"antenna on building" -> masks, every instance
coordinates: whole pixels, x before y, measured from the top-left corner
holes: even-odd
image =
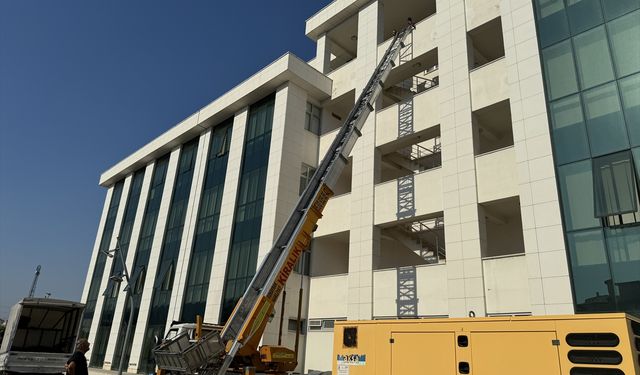
[[[37,265],[34,277],[30,291],[28,296],[29,298],[33,298],[35,293],[36,288],[38,279],[40,274],[41,269],[41,265]]]

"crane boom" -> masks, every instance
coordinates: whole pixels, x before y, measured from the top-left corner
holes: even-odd
[[[34,297],[38,279],[40,274],[41,269],[41,265],[37,265],[34,277],[30,290],[28,297],[28,298],[32,298]]]
[[[314,227],[318,219],[322,217],[322,212],[328,200],[334,194],[332,189],[346,164],[351,151],[358,138],[362,135],[361,130],[378,97],[399,53],[405,38],[413,29],[413,25],[409,25],[396,35],[368,82],[335,139],[299,200],[293,212],[277,238],[271,251],[267,254],[242,298],[238,302],[222,331],[221,338],[226,345],[227,354],[219,373],[224,374],[236,354],[247,355],[255,353],[269,316],[295,265],[303,251],[308,247]]]
[[[309,246],[316,223],[321,218],[324,207],[333,194],[333,189],[345,166],[355,143],[362,134],[361,130],[383,88],[384,83],[394,65],[406,38],[415,27],[411,24],[396,34],[355,104],[296,205],[270,251],[266,255],[249,285],[220,332],[213,332],[185,350],[172,350],[172,346],[179,348],[179,338],[166,342],[153,350],[159,368],[175,371],[198,372],[203,369],[217,371],[217,375],[224,375],[230,367],[254,366],[260,371],[279,373],[293,370],[297,364],[292,351],[285,348],[269,346],[258,347],[276,301],[284,289],[287,281],[304,250]],[[185,353],[202,351],[201,359],[193,360],[194,356]]]

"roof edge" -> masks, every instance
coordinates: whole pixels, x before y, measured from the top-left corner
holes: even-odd
[[[205,130],[216,125],[232,116],[238,111],[260,99],[287,82],[292,82],[300,86],[320,101],[330,97],[332,88],[332,80],[292,53],[287,52],[216,99],[177,124],[101,174],[99,180],[99,185],[107,187],[142,167],[188,140],[200,135]]]

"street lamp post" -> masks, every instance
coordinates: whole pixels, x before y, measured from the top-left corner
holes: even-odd
[[[123,274],[119,275],[112,275],[109,279],[118,282],[118,288],[124,279],[126,283],[125,289],[126,295],[129,299],[130,307],[129,317],[124,341],[122,347],[118,369],[118,375],[122,375],[124,359],[126,348],[131,332],[135,300],[131,290],[129,273],[124,258],[120,255],[120,259],[122,264]],[[120,247],[120,240],[117,236],[116,248],[111,250],[106,251],[106,255],[111,258],[117,257]]]

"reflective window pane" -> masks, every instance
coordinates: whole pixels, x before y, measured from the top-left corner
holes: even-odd
[[[242,168],[239,179],[239,189],[234,217],[234,226],[232,230],[232,240],[228,256],[220,322],[225,322],[231,313],[237,301],[241,297],[254,275],[256,270],[260,232],[264,202],[266,177],[273,119],[275,96],[272,95],[257,103],[250,106]]]
[[[605,14],[607,21],[612,19],[635,9],[640,8],[640,0],[602,0],[604,7]]]
[[[545,49],[542,54],[545,71],[545,77],[549,95],[551,100],[555,99],[577,92],[578,88],[571,44],[569,40],[567,40],[551,47]]]
[[[587,89],[614,79],[614,74],[605,31],[604,26],[599,27],[584,33],[574,38],[575,53],[580,81],[582,89]]]
[[[607,243],[613,276],[613,289],[615,292],[618,310],[629,312],[640,312],[640,226],[617,229],[606,230],[605,234]]]
[[[631,144],[634,146],[640,145],[640,74],[636,74],[619,81],[620,92],[624,110],[624,114]]]
[[[583,119],[582,109],[579,94],[550,103],[552,123],[556,163],[562,164],[590,157],[587,135],[585,125]]]
[[[614,311],[615,307],[612,290],[613,286],[606,255],[603,235],[600,229],[567,234],[569,247],[576,305],[576,312]]]
[[[571,32],[574,35],[586,30],[603,22],[602,12],[599,0],[566,0],[567,6],[567,10]]]
[[[572,230],[590,228],[600,226],[600,221],[594,215],[594,207],[593,184],[591,165],[591,160],[583,161],[559,167],[559,175],[560,185],[566,230]]]
[[[319,136],[320,130],[320,117],[321,109],[313,104],[307,102],[306,108],[305,119],[305,129]]]
[[[569,28],[564,4],[562,0],[535,0],[534,2],[536,6],[536,16],[538,20],[538,28],[540,41],[542,48],[564,39],[569,36]]]
[[[617,88],[615,83],[611,83],[603,86],[598,87],[583,93],[583,101],[585,109],[587,127],[591,148],[592,157],[617,151],[628,148],[629,145]]]
[[[636,72],[640,71],[640,11],[637,11],[610,22],[607,26],[612,46],[614,61],[618,77],[623,77]]]
[[[603,217],[636,212],[638,208],[637,203],[637,191],[635,173],[631,154],[628,150],[619,153],[608,155],[593,159],[594,186],[596,207],[595,214],[599,217]]]

